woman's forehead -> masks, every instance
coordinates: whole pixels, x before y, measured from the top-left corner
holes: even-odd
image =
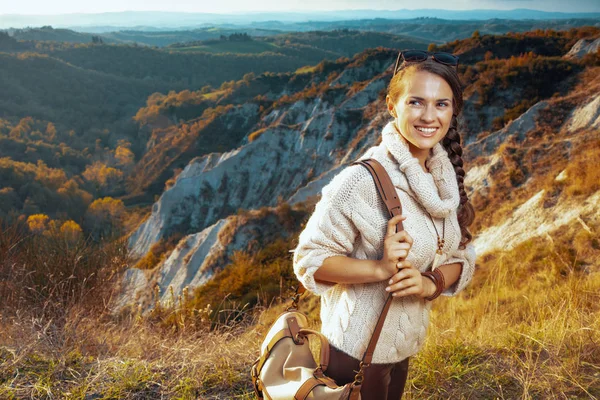
[[[408,71],[403,77],[401,81],[405,89],[403,94],[426,98],[445,98],[452,99],[453,93],[449,84],[440,76],[427,71],[416,71]]]

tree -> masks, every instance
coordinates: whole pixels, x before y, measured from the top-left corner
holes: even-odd
[[[44,214],[36,214],[30,215],[27,219],[27,224],[31,232],[35,234],[43,234],[48,228],[49,217]]]
[[[134,166],[135,158],[134,153],[130,149],[131,144],[129,142],[125,142],[120,144],[115,151],[115,158],[117,165],[123,169],[123,170],[128,171]]]
[[[87,181],[93,183],[97,191],[101,196],[118,192],[122,189],[123,179],[123,172],[117,169],[109,167],[98,161],[97,161],[91,165],[88,165],[82,175]]]
[[[118,236],[122,233],[123,223],[122,219],[125,213],[125,207],[122,201],[109,197],[105,197],[94,201],[87,210],[84,222],[84,227],[92,236],[96,240],[103,238]]]
[[[80,239],[82,235],[82,231],[81,227],[77,223],[72,220],[68,220],[63,223],[60,228],[61,234],[68,240],[74,242]]]

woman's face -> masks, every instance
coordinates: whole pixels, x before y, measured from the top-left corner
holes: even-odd
[[[409,144],[410,151],[416,158],[426,158],[431,148],[444,138],[450,126],[453,114],[453,95],[451,87],[441,76],[425,71],[407,71],[402,80],[405,89],[395,104],[388,95],[386,99],[388,110],[396,118],[395,122],[398,129]]]

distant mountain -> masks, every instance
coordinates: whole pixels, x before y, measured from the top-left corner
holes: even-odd
[[[69,29],[55,29],[51,26],[43,26],[39,28],[12,29],[10,35],[15,39],[21,41],[49,41],[75,43],[89,43],[93,41],[93,36],[97,36],[90,33],[79,32]],[[105,43],[117,43],[121,41],[108,37],[103,37],[102,40]]]
[[[128,27],[132,28],[146,26],[150,26],[164,29],[169,28],[189,29],[193,27],[200,27],[204,24],[248,24],[254,22],[279,21],[286,22],[331,21],[384,18],[389,19],[409,19],[423,17],[431,17],[455,20],[483,20],[497,18],[514,20],[541,19],[600,18],[600,12],[588,13],[569,13],[549,12],[526,9],[502,10],[458,10],[424,9],[413,10],[402,9],[398,10],[349,10],[314,12],[280,12],[268,13],[264,12],[229,14],[191,13],[152,11],[132,11],[95,14],[28,15],[18,15],[10,14],[0,15],[0,28],[20,28],[30,26],[38,26],[49,25],[60,27],[72,27],[76,26],[84,29],[95,26]]]
[[[162,30],[129,30],[107,31],[102,28],[85,31],[48,26],[6,30],[9,35],[16,40],[23,41],[47,41],[77,43],[91,43],[93,36],[100,37],[104,43],[122,43],[146,45],[163,47],[174,43],[198,41],[216,39],[223,35],[229,35],[242,32],[254,37],[259,36],[265,36],[281,34],[281,31],[264,29],[247,28],[241,29],[212,27],[181,31],[181,30],[168,31]]]
[[[491,34],[498,35],[510,32],[523,32],[541,29],[566,30],[583,26],[600,26],[600,18],[588,18],[541,20],[517,20],[493,18],[486,20],[457,20],[426,17],[409,19],[385,19],[381,18],[332,21],[323,21],[315,20],[300,22],[267,21],[242,24],[215,24],[203,27],[186,29],[162,28],[143,26],[132,29],[121,27],[101,26],[75,27],[70,30],[44,26],[40,28],[8,29],[8,33],[18,40],[39,40],[90,43],[92,35],[100,35],[105,43],[127,43],[162,47],[177,43],[184,43],[204,41],[240,33],[255,37],[267,37],[296,32],[353,30],[386,33],[396,35],[437,44],[470,37],[475,30],[483,34]],[[380,43],[373,43],[371,47],[388,46],[385,40]],[[213,52],[214,48],[203,50]]]

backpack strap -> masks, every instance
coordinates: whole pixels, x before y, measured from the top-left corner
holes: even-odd
[[[402,207],[395,188],[385,168],[376,159],[365,159],[352,163],[362,165],[368,169],[372,176],[379,194],[386,206],[388,212],[389,218],[391,218],[402,213]],[[364,376],[364,368],[369,367],[371,363],[377,342],[379,338],[388,312],[393,298],[390,292],[380,314],[377,323],[362,360],[360,364],[360,369],[355,377],[352,391],[350,395],[350,400],[356,400],[359,398],[360,390]],[[401,220],[396,226],[396,232],[403,230],[403,224]]]

